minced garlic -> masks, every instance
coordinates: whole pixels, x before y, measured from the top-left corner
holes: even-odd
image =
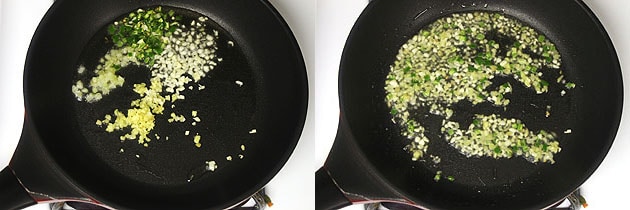
[[[209,171],[215,171],[218,167],[218,166],[216,162],[217,161],[206,161],[206,170]]]

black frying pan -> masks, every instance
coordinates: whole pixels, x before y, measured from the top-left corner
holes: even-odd
[[[41,22],[31,42],[25,66],[24,85],[26,116],[21,140],[9,167],[5,168],[0,175],[0,209],[21,208],[35,203],[68,200],[87,202],[118,209],[223,209],[236,205],[263,187],[284,165],[297,143],[305,120],[307,101],[307,86],[305,66],[298,45],[284,20],[267,1],[202,0],[168,1],[81,1],[65,0],[55,2]],[[164,111],[185,114],[189,117],[187,123],[171,124],[166,122],[167,115],[157,119],[154,131],[162,136],[161,140],[154,139],[146,149],[134,140],[120,141],[115,139],[123,132],[109,134],[93,123],[115,108],[126,108],[133,99],[132,83],[148,82],[149,75],[146,69],[131,67],[118,71],[129,80],[101,101],[91,104],[76,101],[70,89],[76,80],[77,66],[83,64],[91,70],[96,64],[96,60],[106,52],[108,43],[104,40],[106,27],[115,20],[139,8],[151,8],[159,5],[175,9],[186,17],[204,15],[210,18],[209,26],[219,32],[219,55],[224,60],[200,82],[207,87],[203,91],[193,90],[186,92],[186,99]],[[220,167],[213,172],[203,172],[207,160],[215,160]],[[203,121],[191,127],[190,110],[197,110]],[[202,148],[195,147],[191,137],[198,132],[202,137]],[[241,88],[235,83],[236,79],[245,83]],[[235,47],[228,47],[227,41],[234,41]],[[241,143],[246,146],[245,152],[240,149]],[[192,133],[188,137],[184,134],[187,129]],[[233,157],[232,161],[225,160],[228,155]],[[249,134],[252,129],[258,130],[255,134]],[[167,142],[164,136],[171,136]]]
[[[613,141],[620,121],[622,106],[622,76],[616,53],[606,32],[592,12],[580,0],[523,0],[475,1],[411,0],[391,1],[375,0],[368,5],[355,24],[346,42],[340,67],[339,87],[341,118],[336,140],[325,164],[316,174],[316,209],[333,209],[356,203],[384,201],[403,203],[429,209],[539,209],[548,207],[566,196],[578,187],[593,173],[605,156]],[[456,112],[490,114],[521,118],[528,127],[550,129],[559,135],[562,151],[555,155],[556,164],[542,163],[532,164],[522,158],[498,159],[473,157],[467,158],[440,139],[439,130],[433,132],[428,152],[442,157],[441,163],[436,166],[430,161],[414,162],[409,154],[402,150],[408,141],[399,134],[401,128],[392,123],[385,97],[384,87],[386,76],[401,45],[425,26],[439,18],[457,12],[478,10],[502,13],[520,20],[541,32],[555,43],[562,56],[562,68],[567,79],[576,83],[577,87],[564,97],[542,97],[522,91],[524,87],[516,87],[512,95],[506,97],[513,101],[506,111],[489,105],[458,104]],[[538,117],[544,114],[544,104],[552,104],[558,113],[545,120]],[[438,170],[455,177],[453,182],[443,179],[437,182],[433,179]],[[425,113],[416,113],[427,125],[440,120]],[[470,116],[460,116],[460,121],[472,120]],[[567,128],[573,129],[571,134],[562,133]]]

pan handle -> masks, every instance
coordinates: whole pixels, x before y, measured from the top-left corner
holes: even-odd
[[[7,210],[15,210],[20,209],[36,204],[35,200],[31,197],[24,187],[22,186],[17,178],[9,167],[5,167],[0,173],[0,209]]]
[[[315,189],[316,187],[316,210],[328,210],[337,209],[348,206],[352,204],[345,196],[341,190],[337,185],[334,180],[330,175],[328,171],[325,167],[321,167],[316,173],[315,181],[316,183]]]

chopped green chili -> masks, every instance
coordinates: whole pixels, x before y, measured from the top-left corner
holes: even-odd
[[[130,46],[135,51],[127,55],[135,55],[137,59],[146,63],[152,65],[154,61],[154,57],[162,53],[167,43],[168,39],[163,39],[173,34],[177,27],[177,23],[171,20],[181,19],[172,11],[163,14],[161,6],[151,10],[138,10],[129,14],[128,16],[119,21],[115,22],[108,27],[108,33],[111,37],[113,42],[117,47]]]

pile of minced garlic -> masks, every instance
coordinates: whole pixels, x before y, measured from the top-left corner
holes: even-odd
[[[91,77],[88,84],[84,84],[82,80],[78,80],[71,88],[77,100],[94,103],[106,96],[114,89],[122,86],[126,80],[116,72],[129,65],[147,66],[151,72],[150,84],[141,83],[133,85],[133,91],[138,94],[141,98],[131,102],[129,109],[125,112],[115,109],[112,115],[108,114],[96,121],[96,125],[104,127],[107,132],[112,132],[117,130],[130,129],[129,133],[120,136],[120,140],[135,140],[146,147],[151,140],[150,133],[155,125],[155,116],[164,114],[164,105],[168,100],[174,108],[176,100],[185,100],[185,90],[204,90],[204,86],[197,83],[223,60],[215,55],[217,49],[216,40],[219,33],[215,30],[211,32],[206,31],[206,17],[200,17],[190,23],[188,27],[180,23],[181,17],[176,15],[171,11],[166,12],[160,7],[149,10],[139,9],[122,19],[111,24],[108,29],[108,34],[114,45],[100,61],[94,72],[96,76]],[[186,118],[183,113],[171,113],[168,122],[185,122]],[[197,111],[193,110],[190,116],[193,126],[202,120],[197,115]],[[201,147],[201,137],[198,133],[191,140],[196,147]],[[78,74],[85,74],[86,68],[81,65],[78,69]],[[155,133],[155,138],[160,139],[159,135]]]
[[[493,77],[498,76],[512,77],[526,87],[539,94],[548,94],[548,87],[551,82],[563,83],[567,91],[576,85],[566,81],[560,68],[560,55],[553,43],[533,29],[517,21],[498,13],[474,12],[471,13],[459,13],[439,19],[421,30],[401,47],[385,83],[386,101],[391,110],[393,121],[403,128],[402,134],[410,140],[406,148],[410,153],[413,160],[419,160],[427,151],[429,140],[425,134],[425,127],[411,117],[410,110],[418,110],[419,106],[428,109],[431,114],[443,117],[441,133],[448,143],[466,156],[483,156],[497,158],[523,157],[531,162],[547,162],[554,163],[553,155],[560,151],[560,146],[553,132],[542,130],[536,132],[529,130],[520,119],[503,118],[498,115],[476,115],[468,128],[464,128],[457,122],[450,120],[454,112],[451,106],[465,99],[473,104],[490,103],[498,107],[507,107],[511,101],[504,96],[512,92],[512,84],[508,83],[494,85],[495,89],[489,89],[493,84]],[[559,76],[556,81],[546,81],[542,79],[543,69],[558,71]],[[513,43],[499,43],[489,36],[504,36]],[[562,95],[567,93],[562,89]],[[500,53],[503,48],[506,52]]]

